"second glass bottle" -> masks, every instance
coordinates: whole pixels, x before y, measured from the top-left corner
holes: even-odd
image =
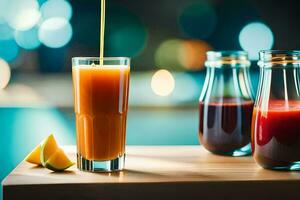
[[[248,53],[241,51],[221,51],[219,52],[211,51],[207,53],[207,60],[206,64],[207,71],[206,78],[199,101],[199,135],[200,143],[208,150],[213,153],[217,154],[233,156],[241,156],[251,154],[251,147],[250,143],[251,139],[251,121],[254,102],[252,89],[249,76],[250,61],[248,59]]]

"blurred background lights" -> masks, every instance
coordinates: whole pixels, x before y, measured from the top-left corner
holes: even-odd
[[[14,35],[15,39],[15,40],[19,46],[25,49],[30,50],[38,48],[40,45],[41,44],[38,37],[38,27],[37,29],[36,27],[26,31],[16,31]]]
[[[68,1],[64,0],[48,0],[43,3],[41,7],[41,11],[42,19],[45,20],[54,17],[59,17],[67,19],[65,20],[70,20],[72,16],[72,7],[70,3]]]
[[[211,45],[204,41],[200,40],[189,40],[173,39],[162,42],[158,48],[155,53],[155,64],[159,67],[163,67],[169,69],[182,69],[184,68],[190,70],[199,70],[203,69],[206,58],[206,52],[212,49]]]
[[[7,61],[13,61],[17,56],[19,52],[19,48],[17,44],[14,40],[0,40],[0,58],[1,58]]]
[[[175,81],[173,76],[169,71],[165,70],[158,70],[152,77],[151,83],[151,87],[154,93],[159,96],[166,96],[170,95],[173,91],[175,87]]]
[[[11,73],[10,68],[8,64],[5,60],[1,59],[0,60],[0,89],[4,89],[8,84],[11,76]]]
[[[143,29],[140,29],[136,27],[132,27],[130,28],[121,28],[111,33],[108,37],[110,38],[109,43],[110,53],[114,55],[124,55],[130,57],[134,57],[141,53],[145,46],[145,33]]]
[[[201,1],[203,2],[194,3],[190,5],[189,5],[184,9],[179,17],[179,25],[184,34],[188,36],[188,37],[202,39],[206,38],[211,35],[214,30],[215,30],[217,22],[217,16],[213,7],[205,1]]]
[[[178,39],[170,39],[161,43],[157,49],[154,56],[155,58],[155,62],[156,66],[161,67],[159,68],[163,67],[169,69],[181,69],[183,68],[181,60],[184,46],[182,40]]]
[[[135,57],[141,54],[145,47],[146,46],[148,33],[144,24],[137,16],[129,11],[128,8],[120,6],[112,6],[107,13],[106,32],[106,50],[105,54],[112,56],[119,56],[121,55],[129,57]]]
[[[9,27],[7,23],[0,23],[0,40],[5,40],[12,39],[13,37],[13,30],[10,26]]]
[[[5,12],[5,18],[9,25],[13,28],[17,30],[23,30],[21,31],[27,30],[31,28],[37,24],[40,18],[39,5],[37,1],[38,0],[9,0],[9,1],[8,5],[3,9],[7,10]]]
[[[184,41],[183,46],[184,44],[184,52],[182,55],[181,60],[184,67],[189,70],[199,70],[203,69],[206,58],[206,52],[212,50],[212,47],[207,42],[199,40],[186,40],[188,41]]]
[[[272,48],[274,43],[274,37],[272,32],[268,26],[262,23],[258,22],[254,22],[245,26],[241,31],[239,35],[239,40],[240,46],[244,49],[242,50],[248,51],[250,60],[257,60],[258,58],[258,54],[260,50],[267,50]]]
[[[59,48],[64,46],[71,40],[73,33],[72,28],[69,22],[64,18],[59,17],[55,17],[45,20],[41,25],[38,34],[39,39],[44,45],[49,47],[52,48]]]

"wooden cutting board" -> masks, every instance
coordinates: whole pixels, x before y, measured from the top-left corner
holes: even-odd
[[[214,155],[206,151],[203,147],[197,146],[127,146],[126,168],[124,171],[116,173],[90,173],[78,171],[74,165],[69,171],[62,173],[57,173],[23,162],[4,179],[3,184],[3,194],[4,200],[28,199],[56,200],[63,199],[78,199],[82,200],[89,199],[140,199],[144,200],[151,199],[229,199],[249,199],[253,200],[262,199],[300,199],[300,172],[284,172],[265,170],[256,165],[251,157],[227,157]],[[75,147],[65,147],[65,149],[75,162]]]

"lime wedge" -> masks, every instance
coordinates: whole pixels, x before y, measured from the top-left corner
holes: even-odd
[[[55,171],[63,171],[68,168],[75,164],[71,161],[67,156],[63,150],[59,148],[46,162],[44,166],[48,169]]]

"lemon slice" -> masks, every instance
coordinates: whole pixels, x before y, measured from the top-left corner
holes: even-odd
[[[41,150],[40,159],[43,166],[45,166],[46,161],[59,149],[58,145],[52,133],[51,135],[42,142],[41,146]]]
[[[51,135],[46,138],[40,145],[36,146],[32,152],[25,158],[26,161],[33,164],[42,165],[47,168],[54,171],[62,171],[70,167],[75,164],[67,157],[67,156],[64,151],[60,148],[59,147],[53,135],[52,133]]]
[[[62,149],[58,148],[56,152],[46,161],[44,166],[48,169],[55,171],[62,171],[74,165],[75,164],[71,161],[70,160]]]
[[[31,153],[29,153],[25,159],[25,161],[29,162],[30,163],[38,165],[42,165],[40,158],[41,149],[41,145],[39,145],[41,144],[37,145]]]

